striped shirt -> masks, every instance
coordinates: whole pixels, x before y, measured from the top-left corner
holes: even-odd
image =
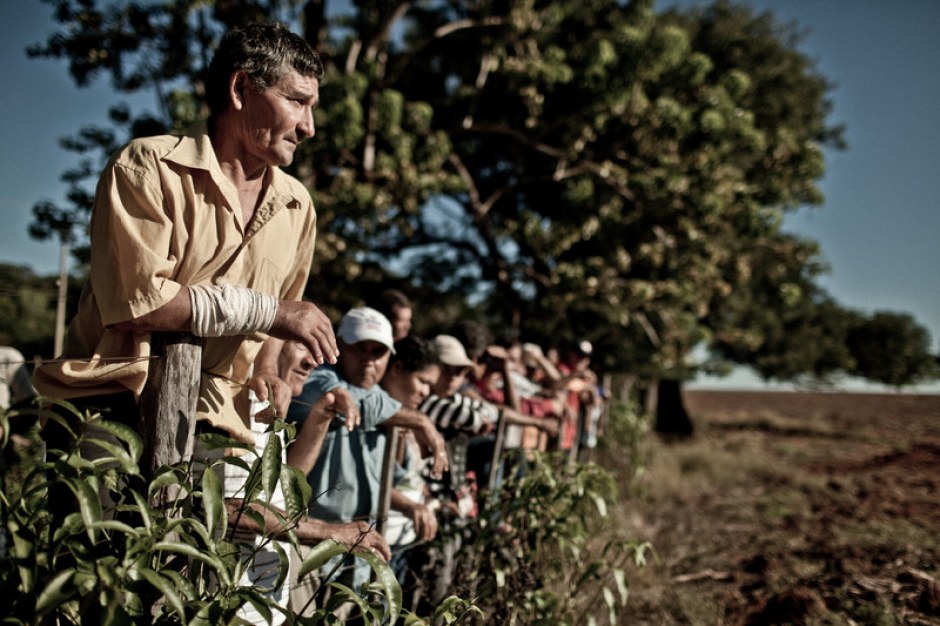
[[[451,397],[445,398],[432,394],[422,403],[420,410],[428,415],[437,428],[442,431],[458,431],[474,433],[478,433],[497,422],[499,412],[496,406],[484,401],[457,393]]]

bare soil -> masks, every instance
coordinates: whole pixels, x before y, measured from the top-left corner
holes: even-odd
[[[689,441],[665,443],[650,435],[644,473],[638,480],[636,494],[624,496],[617,513],[628,536],[651,541],[658,556],[643,569],[630,573],[631,593],[621,624],[716,624],[739,625],[792,624],[940,624],[940,395],[695,391],[685,393],[685,400],[697,431]]]

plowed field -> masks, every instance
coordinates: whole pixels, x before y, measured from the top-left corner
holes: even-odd
[[[643,570],[631,573],[631,596],[621,624],[940,624],[940,396],[874,394],[686,391],[685,400],[697,430],[690,441],[666,443],[651,438],[645,475],[639,481],[640,493],[623,498],[619,514],[629,534],[652,542],[659,557]]]

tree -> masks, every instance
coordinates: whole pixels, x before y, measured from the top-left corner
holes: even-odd
[[[594,341],[602,369],[631,372],[647,379],[686,380],[698,366],[688,356],[702,342],[723,358],[754,365],[766,377],[782,379],[831,373],[849,362],[838,342],[794,342],[822,324],[845,325],[837,305],[814,284],[823,267],[817,246],[780,231],[784,212],[823,201],[816,183],[824,171],[823,147],[842,148],[841,129],[828,123],[830,84],[800,50],[797,28],[729,3],[656,15],[651,0],[610,0],[353,2],[349,15],[327,10],[324,0],[299,0],[189,3],[169,0],[145,5],[59,0],[56,16],[63,28],[32,54],[67,58],[78,85],[105,73],[123,91],[154,85],[165,95],[164,120],[138,120],[119,110],[115,119],[130,134],[181,125],[201,113],[201,80],[213,44],[226,25],[271,16],[297,23],[328,61],[317,114],[318,136],[299,152],[294,172],[312,188],[320,217],[318,250],[308,294],[338,313],[360,300],[364,291],[390,279],[407,282],[430,309],[447,297],[452,312],[471,302],[498,324],[546,342]],[[109,147],[117,135],[91,132],[70,148]],[[64,217],[80,222],[90,196],[75,193],[77,211]],[[55,222],[61,215],[37,212],[37,222]]]
[[[56,277],[39,277],[27,267],[0,263],[0,282],[3,286],[2,291],[4,297],[0,299],[0,345],[14,346],[29,358],[34,355],[51,355],[53,351],[53,343],[56,309]]]
[[[807,263],[819,264],[807,246],[795,245],[779,230],[783,211],[822,201],[815,181],[823,174],[822,146],[841,147],[840,130],[826,124],[828,83],[796,48],[797,33],[766,16],[724,2],[702,11],[655,16],[650,2],[617,3],[600,1],[519,5],[484,35],[429,49],[411,76],[415,86],[403,90],[434,102],[436,123],[448,130],[455,150],[449,161],[463,179],[465,190],[453,196],[461,230],[434,231],[433,215],[425,218],[420,259],[433,260],[436,273],[469,274],[486,285],[505,325],[517,320],[548,338],[590,337],[600,348],[605,367],[680,381],[693,371],[686,358],[698,342],[711,342],[729,317],[714,314],[728,302],[761,304],[763,290],[779,291],[784,286],[754,279],[764,250],[775,249],[774,262],[797,276]],[[758,354],[741,352],[740,358],[754,360]]]
[[[824,383],[853,366],[854,362],[846,344],[847,331],[859,319],[856,314],[841,307],[816,285],[816,279],[826,269],[818,260],[818,246],[815,242],[788,235],[780,235],[751,251],[751,263],[738,270],[748,272],[747,281],[752,288],[737,291],[715,303],[707,318],[707,324],[714,329],[713,351],[716,356],[740,364],[751,365],[764,380],[803,381],[810,383]],[[796,263],[787,263],[784,259],[796,259]]]
[[[855,366],[848,371],[853,374],[870,380],[899,388],[904,386],[935,379],[938,374],[935,356],[930,353],[930,336],[928,331],[917,323],[910,314],[881,311],[875,313],[869,318],[862,318],[848,330],[847,345],[855,361]]]

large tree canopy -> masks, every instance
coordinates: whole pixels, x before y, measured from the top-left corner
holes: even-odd
[[[181,127],[203,114],[202,81],[213,47],[225,28],[238,22],[272,17],[294,23],[324,56],[328,67],[316,116],[317,136],[299,151],[293,170],[312,189],[320,218],[320,238],[308,294],[336,314],[359,300],[365,289],[393,277],[419,295],[434,293],[421,317],[443,320],[470,301],[501,325],[553,343],[587,337],[600,346],[606,368],[680,379],[690,373],[689,353],[703,341],[720,357],[757,365],[763,376],[785,378],[849,367],[843,345],[795,358],[794,327],[806,330],[837,307],[813,282],[823,267],[815,244],[781,232],[783,212],[823,201],[816,183],[823,174],[823,147],[841,147],[841,132],[827,120],[829,83],[799,49],[796,29],[724,1],[709,8],[656,14],[651,0],[386,1],[364,0],[334,4],[324,0],[160,1],[143,4],[89,0],[47,0],[61,28],[30,54],[68,59],[72,75],[79,86],[106,74],[121,92],[156,87],[164,105],[160,120],[136,118],[119,106],[112,113],[117,129],[130,136]],[[65,146],[86,156],[65,178],[73,185],[69,207],[37,205],[34,235],[72,232],[67,225],[86,221],[90,203],[87,178],[97,173],[88,155],[117,145],[116,129],[86,129]]]

